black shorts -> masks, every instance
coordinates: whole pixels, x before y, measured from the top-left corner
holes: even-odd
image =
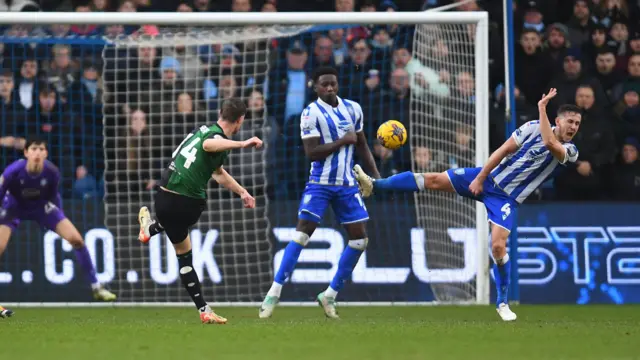
[[[172,243],[176,244],[185,240],[191,228],[199,219],[206,206],[206,200],[193,198],[158,189],[155,198],[155,213],[157,219]]]

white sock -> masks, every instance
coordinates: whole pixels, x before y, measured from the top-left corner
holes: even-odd
[[[425,181],[424,174],[420,173],[414,173],[414,177],[416,181],[417,186],[419,190],[419,191],[423,191],[425,188]]]
[[[338,293],[339,292],[335,290],[330,286],[325,290],[324,295],[327,297],[336,298]]]
[[[93,291],[99,290],[101,288],[101,284],[99,283],[93,283],[95,284],[91,284],[91,287]]]
[[[200,314],[201,313],[210,312],[211,310],[209,305],[208,304],[203,307],[199,309]]]
[[[279,298],[281,294],[282,288],[283,285],[276,282],[273,282],[273,283],[267,294],[267,296],[274,296]]]
[[[507,252],[503,258],[499,259],[495,259],[495,263],[498,265],[502,265],[506,264],[509,260],[509,256]]]

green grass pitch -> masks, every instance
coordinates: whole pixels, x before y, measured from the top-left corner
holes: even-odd
[[[279,307],[271,320],[259,320],[256,308],[217,308],[218,312],[229,319],[228,325],[201,325],[195,310],[190,308],[16,308],[16,317],[0,320],[0,359],[51,360],[147,360],[236,359],[283,360],[339,360],[488,359],[640,359],[640,306],[528,306],[513,307],[519,318],[515,323],[501,323],[493,307],[340,307],[341,321],[332,321],[324,318],[321,309],[310,307]]]

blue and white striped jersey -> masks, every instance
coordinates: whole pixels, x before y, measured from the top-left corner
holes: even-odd
[[[562,161],[557,160],[544,145],[542,139],[539,120],[535,120],[524,124],[511,135],[519,147],[518,151],[505,158],[496,168],[492,170],[491,175],[498,186],[520,204],[537,188],[545,181],[556,174],[560,167],[568,162],[575,162],[578,158],[578,151],[574,143],[563,143],[567,153]]]
[[[338,98],[338,107],[335,108],[318,98],[303,111],[301,118],[301,139],[319,137],[321,144],[334,142],[350,131],[363,132],[363,114],[361,106],[356,102],[344,99]],[[311,164],[309,182],[314,184],[345,186],[357,186],[353,173],[355,145],[346,145],[323,160],[315,161]]]

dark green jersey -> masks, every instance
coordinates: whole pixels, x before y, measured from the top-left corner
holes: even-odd
[[[221,167],[227,158],[229,151],[217,152],[206,152],[203,148],[203,144],[206,139],[213,138],[219,136],[226,139],[226,137],[219,125],[214,124],[210,126],[203,125],[198,128],[188,135],[186,137],[177,148],[172,155],[172,160],[169,166],[169,171],[165,186],[166,188],[179,194],[195,198],[206,199],[206,192],[209,181],[214,171]]]

